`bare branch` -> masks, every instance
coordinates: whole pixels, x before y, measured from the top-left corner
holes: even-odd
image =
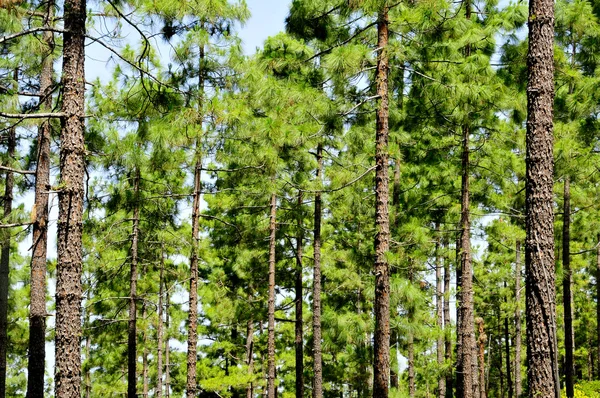
[[[0,170],[4,170],[10,172],[26,175],[33,175],[37,173],[34,171],[26,170],[22,170],[0,165]]]

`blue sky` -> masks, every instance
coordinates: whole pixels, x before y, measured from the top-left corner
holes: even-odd
[[[253,54],[257,47],[261,47],[266,38],[284,30],[284,22],[289,10],[291,0],[246,0],[251,13],[251,17],[240,31],[240,36],[243,41],[244,49],[246,54]]]

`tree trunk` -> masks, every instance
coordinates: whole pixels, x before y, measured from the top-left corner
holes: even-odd
[[[479,336],[478,340],[479,346],[478,357],[480,365],[479,372],[480,398],[487,398],[485,376],[485,357],[484,359],[485,351],[485,344],[487,340],[487,336],[484,329],[484,322],[482,318],[478,318],[479,332]]]
[[[565,380],[566,394],[568,398],[574,398],[574,338],[573,321],[572,298],[571,286],[572,282],[572,272],[570,264],[570,178],[565,176],[564,187],[564,201],[563,224],[563,293],[564,319],[565,345]]]
[[[303,199],[301,190],[298,194],[297,206],[298,204],[298,217],[297,224],[298,228],[296,242],[296,259],[295,292],[295,340],[296,392],[296,398],[302,398],[304,393],[303,362],[303,280],[302,276],[303,270],[303,236],[302,211]]]
[[[168,286],[165,281],[165,337],[165,398],[170,398],[170,338],[169,331],[170,319],[169,315],[170,297]]]
[[[3,235],[1,244],[0,265],[0,398],[6,397],[6,385],[7,355],[9,338],[8,337],[8,308],[9,282],[10,264],[11,230],[7,229],[2,231]],[[3,201],[3,219],[8,221],[12,212],[14,177],[12,172],[6,171],[5,190]],[[14,159],[16,147],[16,127],[11,127],[8,131],[7,150],[9,159]]]
[[[270,213],[270,219],[269,260],[268,295],[268,336],[267,353],[268,357],[267,388],[267,398],[275,398],[275,392],[276,388],[275,383],[275,308],[275,282],[276,260],[276,220],[277,198],[275,193],[271,194]]]
[[[409,330],[407,339],[408,361],[408,383],[409,397],[414,398],[416,393],[416,386],[415,361],[414,354],[415,356],[414,343],[414,333]],[[408,271],[409,275],[409,280],[412,286],[414,283],[414,267],[413,260],[409,258],[409,267]],[[414,310],[413,306],[410,306],[408,312],[408,320],[411,325],[415,323],[414,314]]]
[[[527,89],[528,109],[526,143],[526,242],[525,247],[526,257],[526,302],[529,397],[560,397],[557,358],[555,291],[553,190],[553,131],[554,67],[553,63],[554,27],[554,0],[531,0],[529,4],[529,21],[528,78]]]
[[[513,386],[511,372],[510,349],[510,340],[509,321],[507,315],[504,318],[504,337],[506,362],[506,369],[508,392],[508,398],[513,398]],[[507,288],[507,283],[504,281],[504,287]],[[509,302],[508,301],[505,297],[505,302]]]
[[[129,315],[128,328],[128,397],[133,398],[137,397],[137,388],[136,384],[137,378],[136,368],[137,360],[137,290],[138,271],[137,269],[138,263],[139,227],[139,208],[140,204],[139,197],[140,171],[136,166],[134,180],[134,200],[132,237],[130,273]]]
[[[445,362],[448,364],[452,363],[452,342],[450,312],[450,297],[451,293],[450,289],[451,277],[450,261],[448,257],[444,256],[444,301],[443,305],[444,317],[445,354]],[[445,373],[445,398],[453,398],[453,374],[451,370],[447,370]],[[443,240],[444,249],[448,248],[446,240]]]
[[[162,398],[163,386],[163,311],[164,279],[165,256],[164,243],[161,246],[161,258],[159,272],[159,286],[158,305],[157,328],[157,383],[155,393],[155,398]]]
[[[50,184],[50,155],[51,125],[49,120],[44,120],[40,126],[38,132],[38,147],[35,188],[35,216],[33,225],[30,292],[30,304],[28,366],[27,398],[44,398],[45,349],[46,321],[46,272],[47,250],[48,208]],[[40,93],[42,97],[40,101],[40,107],[42,111],[50,111],[52,106],[52,80],[54,61],[53,53],[54,47],[54,34],[48,31],[43,33],[43,42],[46,46],[43,58],[40,79]],[[53,25],[54,1],[47,3],[45,26],[49,27]]]
[[[251,376],[253,372],[253,351],[254,343],[253,338],[254,330],[253,319],[251,318],[247,323],[246,351],[246,363],[248,367],[248,372]],[[253,382],[251,381],[248,385],[246,391],[246,398],[253,398]]]
[[[80,398],[81,378],[81,367],[80,344],[81,335],[82,263],[82,226],[85,162],[84,128],[85,80],[84,72],[85,46],[86,0],[64,0],[64,19],[62,82],[62,112],[67,116],[61,117],[60,152],[60,179],[58,231],[57,238],[56,322],[55,337],[55,398]]]
[[[436,268],[435,272],[436,278],[436,309],[438,332],[437,342],[436,344],[438,368],[443,370],[444,362],[444,340],[443,297],[444,299],[442,272],[442,262],[440,252],[441,245],[440,226],[439,222],[436,222],[436,246],[435,250],[436,262]],[[445,390],[445,375],[440,370],[438,378],[438,398],[444,398],[446,393]]]
[[[148,331],[144,330],[143,337],[143,344],[144,342],[142,357],[142,371],[143,393],[143,398],[148,398],[149,389],[148,370],[149,372],[148,365],[148,351],[147,347],[148,343],[147,338],[147,332]],[[145,323],[147,316],[147,310],[144,302],[142,312],[142,319]],[[147,273],[144,270],[142,274]]]
[[[597,256],[596,261],[597,259],[596,286],[596,290],[597,298],[596,296],[597,324],[597,367],[596,365],[597,371],[597,378],[600,378],[600,232],[597,236],[598,245],[597,243]]]
[[[397,231],[399,226],[401,210],[400,205],[400,160],[399,157],[395,159],[394,164],[393,192],[392,203],[395,209],[394,224],[394,230]],[[397,362],[396,358],[397,354],[398,338],[398,332],[396,327],[390,330],[390,348],[391,352],[390,375],[390,388],[399,389],[399,375],[397,371]],[[390,316],[393,319],[399,315],[397,309],[392,309]],[[402,94],[400,94],[400,102],[397,106],[402,107]],[[395,270],[390,270],[391,278],[395,274]],[[399,90],[403,88],[400,86]]]
[[[374,345],[374,375],[373,396],[380,398],[387,398],[390,372],[390,289],[389,266],[386,256],[389,250],[390,231],[388,201],[389,197],[388,160],[389,115],[388,92],[389,59],[388,54],[389,17],[387,5],[383,7],[378,16],[377,28],[378,36],[377,49],[378,47],[376,84],[379,101],[376,117],[376,173],[375,177],[376,207],[375,262],[374,266],[375,278],[375,300],[374,304],[375,320]]]
[[[323,394],[322,379],[322,360],[321,339],[322,335],[321,326],[321,234],[322,202],[321,193],[319,189],[315,196],[313,250],[314,248],[313,289],[313,365],[314,370],[313,393],[313,398],[322,398]],[[317,169],[316,178],[319,183],[322,183],[323,165],[322,146],[320,143],[317,148]]]
[[[189,301],[188,324],[187,357],[187,375],[186,394],[187,398],[195,398],[197,394],[196,367],[197,363],[197,334],[198,312],[198,245],[200,237],[199,224],[201,193],[202,185],[201,181],[202,159],[197,152],[194,173],[194,186],[192,216],[192,239],[190,263],[190,280]],[[199,151],[200,142],[196,142],[196,150]]]
[[[516,398],[520,398],[522,392],[521,363],[521,343],[522,339],[521,324],[521,311],[520,307],[521,289],[521,242],[517,239],[516,244],[515,278],[515,299],[516,303],[515,312],[515,363],[514,367],[515,377],[515,394]]]

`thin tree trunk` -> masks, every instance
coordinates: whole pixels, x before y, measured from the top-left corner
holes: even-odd
[[[450,297],[451,293],[450,289],[451,277],[450,261],[448,257],[444,255],[444,301],[443,305],[444,317],[445,352],[445,361],[448,365],[452,363],[452,330],[450,316]],[[453,374],[451,370],[446,370],[445,393],[445,398],[453,398]],[[447,247],[447,241],[444,239],[442,242],[445,250]]]
[[[3,235],[1,244],[0,265],[0,398],[6,397],[6,385],[7,355],[9,338],[8,337],[8,307],[9,285],[11,234],[11,229],[2,231]],[[14,179],[13,173],[7,170],[5,182],[5,191],[3,199],[3,216],[4,220],[9,220],[12,210]],[[7,152],[10,159],[14,159],[16,147],[16,128],[13,127],[8,130]]]
[[[163,390],[163,306],[164,284],[164,277],[165,257],[164,242],[161,246],[161,258],[159,272],[159,286],[158,305],[157,328],[157,382],[155,394],[155,398],[161,398]]]
[[[314,253],[313,284],[313,364],[314,371],[313,390],[313,398],[322,398],[323,394],[322,382],[322,360],[321,339],[322,335],[321,326],[321,235],[322,199],[320,189],[315,195],[313,249]],[[319,183],[322,183],[323,165],[322,146],[320,143],[317,148],[317,169],[316,178]]]
[[[478,340],[479,346],[478,357],[480,365],[479,372],[480,398],[487,398],[485,376],[485,357],[484,359],[485,351],[485,344],[487,340],[487,336],[484,329],[484,322],[482,318],[478,318],[477,320],[479,327],[479,336]]]
[[[187,357],[187,375],[186,394],[187,398],[194,398],[197,394],[196,367],[197,363],[197,334],[198,312],[198,245],[200,237],[199,224],[201,192],[202,186],[201,180],[202,160],[197,152],[194,173],[194,186],[192,216],[192,239],[190,263],[190,280],[189,301],[188,324]],[[199,151],[200,142],[196,142],[197,151]]]
[[[301,190],[298,194],[297,206],[298,204],[298,215],[297,226],[298,228],[296,242],[296,259],[295,292],[295,340],[296,392],[296,398],[302,398],[304,393],[303,360],[303,271],[303,233],[302,212],[303,198]]]
[[[170,338],[169,331],[170,319],[169,315],[170,297],[169,291],[168,287],[165,281],[165,398],[170,398]]]
[[[600,232],[597,236],[598,245],[597,243],[597,256],[596,261],[597,259],[596,282],[596,290],[597,298],[596,296],[597,324],[597,367],[596,365],[597,371],[597,376],[600,380]]]
[[[572,280],[572,272],[570,264],[570,179],[567,175],[564,182],[564,201],[563,224],[563,293],[564,319],[565,345],[565,380],[566,394],[568,398],[574,398],[574,338],[573,321],[572,298],[571,288]]]
[[[515,371],[515,394],[516,398],[520,398],[522,391],[521,364],[521,344],[522,340],[521,323],[521,311],[520,307],[521,289],[521,242],[517,239],[516,244],[515,278],[515,299],[516,303],[515,312],[515,363],[514,367]]]
[[[375,177],[376,209],[375,262],[374,266],[375,278],[375,300],[374,304],[375,320],[374,345],[374,375],[373,396],[380,398],[387,398],[390,373],[390,288],[389,265],[386,257],[389,250],[390,231],[388,201],[389,197],[388,156],[389,123],[388,84],[389,64],[388,47],[389,23],[388,8],[384,5],[378,16],[377,28],[378,36],[377,49],[378,47],[376,84],[379,101],[376,117],[376,173]]]
[[[510,339],[509,322],[508,317],[504,317],[504,335],[506,363],[506,369],[508,392],[508,397],[513,398],[513,386],[511,372],[510,349]],[[507,283],[504,281],[504,287],[507,288]],[[505,298],[505,302],[508,302],[507,298]]]
[[[51,125],[49,120],[45,120],[40,126],[38,132],[38,147],[35,188],[35,216],[33,225],[30,292],[29,344],[28,357],[28,367],[27,398],[44,398],[45,350],[46,320],[46,272],[47,250],[48,210],[50,183],[50,155]],[[53,52],[54,48],[54,34],[48,31],[43,34],[43,42],[46,46],[43,58],[40,79],[40,92],[43,96],[40,101],[41,111],[50,111],[52,106],[52,78],[54,62]],[[43,24],[47,27],[51,27],[54,13],[54,1],[49,1],[46,6],[46,18]]]
[[[268,334],[267,355],[268,353],[267,394],[267,398],[275,398],[275,346],[275,288],[276,254],[276,220],[277,198],[275,193],[271,194],[270,213],[270,219],[269,260],[268,295]]]
[[[414,333],[409,330],[408,333],[407,343],[408,355],[408,381],[409,397],[414,398],[416,393],[416,383],[415,364]],[[414,284],[414,267],[413,260],[409,258],[409,280],[412,286]],[[411,305],[408,311],[408,320],[411,325],[415,322],[414,317],[414,310]]]
[[[394,230],[397,231],[399,226],[401,210],[400,205],[400,176],[401,178],[400,169],[400,159],[396,158],[394,162],[393,194],[392,201],[393,207],[395,208],[394,225]],[[393,365],[397,363],[396,357],[397,353],[398,335],[397,328],[391,328],[390,335],[390,348],[391,352],[390,375],[390,388],[399,389],[399,375],[397,371],[397,367]],[[392,309],[390,315],[392,319],[398,316],[398,312],[397,309]],[[402,98],[402,94],[400,94],[400,102],[398,106],[401,107]],[[395,274],[394,270],[390,270],[391,276]]]
[[[91,373],[89,367],[86,369],[85,378],[85,394],[86,398],[91,398],[92,387],[91,378]],[[86,347],[85,345],[86,352],[86,360],[90,362],[91,355],[91,341],[90,336],[86,336]],[[89,314],[87,318],[88,325],[89,323]],[[89,294],[88,296],[88,301],[89,299]]]
[[[84,126],[85,84],[84,66],[85,50],[86,0],[64,0],[64,23],[62,77],[62,112],[67,116],[61,117],[60,152],[59,212],[57,241],[56,319],[55,340],[55,398],[80,398],[81,378],[81,369],[80,340],[81,336],[82,262],[82,226],[85,162]]]
[[[440,225],[437,221],[435,226],[436,232],[436,246],[435,250],[436,262],[436,269],[435,273],[436,277],[436,309],[438,332],[436,347],[438,368],[443,370],[444,362],[444,340],[443,297],[444,299],[442,272],[443,265],[440,253],[441,245]],[[438,398],[444,398],[446,393],[445,390],[445,375],[440,370],[438,378]]]
[[[148,366],[148,351],[147,347],[148,343],[147,338],[147,332],[145,329],[143,335],[143,340],[144,344],[142,356],[142,366],[143,366],[142,370],[143,392],[143,398],[147,398],[149,393]],[[142,315],[142,320],[145,321],[147,317],[147,311],[146,306],[147,305],[143,304]],[[143,271],[143,275],[147,272]]]
[[[557,358],[556,314],[555,301],[554,219],[553,208],[553,144],[554,54],[554,0],[531,0],[529,4],[529,20],[528,79],[527,88],[528,108],[526,146],[526,242],[525,246],[526,274],[526,294],[528,389],[530,398],[539,397],[560,397]]]
[[[139,226],[139,208],[140,204],[139,197],[140,171],[136,166],[134,180],[134,200],[132,237],[130,273],[129,315],[128,328],[128,397],[133,398],[137,397],[137,374],[136,370],[137,360],[137,288],[138,272],[137,268],[138,264]]]
[[[248,374],[252,375],[253,371],[253,354],[254,340],[253,342],[254,328],[253,319],[251,318],[247,323],[246,351],[246,363],[248,367]],[[248,385],[246,389],[246,398],[253,398],[253,382],[251,381]]]

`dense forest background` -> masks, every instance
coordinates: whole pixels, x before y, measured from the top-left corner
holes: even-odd
[[[9,397],[388,397],[600,397],[600,158],[600,2],[596,0],[557,0],[533,0],[528,3],[487,0],[292,0],[283,32],[270,37],[250,56],[244,54],[240,28],[251,15],[245,0],[0,1],[0,191],[3,207],[0,222],[0,398]],[[100,78],[87,79],[84,64],[97,66],[99,54],[110,54]],[[536,235],[541,224],[549,235]]]

